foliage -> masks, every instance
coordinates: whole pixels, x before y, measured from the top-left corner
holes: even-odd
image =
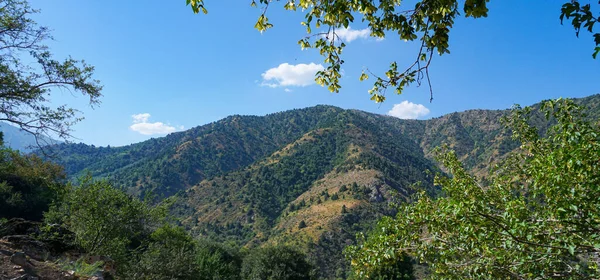
[[[6,148],[0,148],[0,218],[9,218],[18,217],[33,220],[41,220],[43,212],[48,210],[50,203],[58,199],[64,190],[63,180],[65,179],[65,175],[61,167],[53,163],[46,161],[35,155],[23,155],[17,151]]]
[[[57,223],[62,224],[75,234],[75,243],[91,254],[108,256],[118,262],[125,263],[129,254],[128,250],[136,248],[152,231],[161,221],[165,217],[166,211],[164,206],[152,207],[146,203],[130,196],[120,190],[114,188],[106,181],[94,181],[90,178],[84,178],[79,186],[70,186],[62,201],[53,206],[44,216],[47,223]]]
[[[244,259],[241,274],[241,279],[248,280],[300,280],[311,279],[311,274],[312,267],[306,260],[304,255],[288,247],[282,246],[273,246],[271,247],[260,248],[252,252]]]
[[[122,147],[98,147],[81,144],[61,144],[52,147],[55,161],[63,166],[72,179],[85,175],[89,171],[94,177],[109,177],[116,186],[126,188],[132,193],[141,194],[149,190],[158,195],[165,197],[186,189],[206,179],[242,168],[280,149],[310,131],[331,120],[341,109],[328,106],[316,106],[316,107],[273,114],[262,117],[250,116],[231,116],[219,121],[178,133],[174,133],[164,137]]]
[[[82,277],[86,277],[88,278],[96,276],[101,271],[104,264],[103,260],[88,264],[85,257],[81,257],[75,261],[61,260],[60,259],[57,263],[63,271],[73,271],[75,276]]]
[[[367,22],[372,37],[381,38],[394,33],[403,41],[417,41],[421,47],[415,55],[415,60],[408,67],[399,69],[398,63],[394,61],[384,75],[377,76],[367,71],[376,78],[373,88],[369,91],[374,102],[384,102],[387,88],[393,88],[400,95],[407,86],[415,83],[421,85],[424,78],[429,86],[432,100],[433,93],[429,76],[429,66],[435,54],[443,55],[449,53],[450,30],[453,28],[455,20],[461,16],[461,9],[465,17],[479,18],[488,16],[487,0],[418,0],[412,7],[399,0],[364,0],[360,1],[348,0],[329,1],[309,0],[288,0],[284,1],[252,0],[250,5],[257,6],[257,2],[261,4],[262,11],[254,27],[261,32],[273,27],[267,16],[267,12],[272,5],[281,4],[285,10],[292,11],[300,10],[305,16],[305,21],[301,23],[306,27],[307,35],[297,42],[303,48],[316,48],[324,58],[327,68],[317,73],[314,81],[334,92],[339,92],[340,88],[341,67],[344,62],[342,52],[346,45],[337,32],[358,21]],[[582,24],[589,32],[593,33],[594,24],[600,20],[591,13],[590,4],[580,5],[580,1],[574,0],[564,4],[560,14],[561,20],[572,18],[572,24],[578,36]],[[191,6],[194,13],[208,13],[203,0],[186,0],[186,4]],[[594,33],[595,46],[594,59],[600,51],[600,33]],[[359,79],[362,81],[368,79],[369,75],[363,71]]]
[[[157,194],[167,196],[178,190],[191,189],[177,194],[178,200],[173,211],[193,235],[228,244],[251,247],[273,242],[298,246],[314,261],[317,276],[327,278],[337,277],[345,278],[349,262],[343,258],[342,249],[349,244],[354,244],[356,232],[367,232],[382,215],[396,215],[390,208],[389,202],[401,202],[416,191],[426,189],[429,194],[437,193],[431,177],[422,170],[436,171],[436,163],[430,160],[434,146],[446,144],[452,147],[467,169],[478,174],[486,174],[488,168],[520,145],[503,131],[500,120],[508,111],[475,110],[447,115],[425,121],[400,119],[328,106],[317,106],[259,117],[253,116],[232,116],[217,122],[186,131],[124,147],[95,147],[82,144],[68,144],[55,146],[56,154],[62,157],[72,178],[87,166],[93,174],[114,180],[116,186],[136,195],[141,190],[153,189]],[[375,184],[353,184],[349,182],[331,187],[327,201],[320,182],[329,174],[352,175],[358,170],[374,170],[378,173]],[[317,229],[309,216],[297,215],[312,208],[327,208],[337,215],[335,221],[323,223]],[[589,106],[589,120],[600,118],[600,94],[574,101]],[[547,122],[536,104],[529,122],[545,134],[553,120]],[[299,238],[289,234],[288,230],[297,231],[300,220],[305,220],[307,227],[303,231],[316,231],[313,239]],[[378,189],[382,191],[393,190],[398,193],[398,199],[390,201],[388,195],[380,196]],[[339,207],[328,207],[337,192]],[[311,202],[308,196],[313,192],[320,195]],[[300,194],[307,198],[297,200]]]
[[[48,96],[53,89],[64,89],[80,93],[89,97],[91,106],[99,103],[101,87],[98,81],[92,78],[94,68],[81,61],[70,58],[63,61],[54,60],[44,41],[51,39],[48,28],[39,26],[31,17],[39,11],[33,10],[25,0],[1,0],[0,5],[0,82],[1,86],[0,91],[0,120],[11,123],[36,136],[55,136],[66,139],[70,136],[71,126],[82,118],[77,116],[78,111],[63,105],[53,108],[49,103]]]
[[[479,168],[487,166],[491,157],[496,158],[516,148],[518,144],[502,134],[502,127],[499,120],[507,111],[474,110],[427,120],[403,120],[352,110],[344,110],[330,106],[316,106],[309,108],[293,110],[260,117],[252,116],[232,116],[216,122],[185,131],[123,147],[98,147],[82,144],[63,144],[52,146],[53,161],[64,166],[66,172],[73,181],[89,172],[96,178],[109,178],[116,187],[127,189],[129,193],[141,194],[149,190],[160,197],[167,197],[197,184],[204,180],[242,169],[270,155],[315,129],[330,127],[336,123],[346,123],[361,124],[361,129],[371,132],[378,132],[381,137],[374,140],[378,142],[387,141],[386,146],[401,150],[392,152],[385,148],[378,149],[393,155],[410,151],[418,147],[410,146],[410,142],[416,142],[428,157],[433,148],[444,143],[451,145],[461,159],[466,158],[465,166],[469,168]],[[594,104],[587,112],[594,118],[600,117],[600,95],[579,99],[577,103]],[[402,174],[392,171],[387,173],[396,177],[396,181],[401,183]],[[410,173],[420,172],[423,168],[414,168]],[[394,137],[404,137],[404,141],[396,141]],[[535,126],[548,125],[542,122]],[[394,135],[386,135],[386,131]]]
[[[148,241],[148,245],[137,252],[137,260],[125,274],[126,278],[135,279],[187,279],[216,280],[239,279],[242,260],[238,252],[218,244],[207,241],[196,241],[182,228],[169,225],[164,225],[153,232]]]
[[[414,274],[414,270],[412,260],[408,255],[404,254],[396,254],[395,258],[391,258],[382,263],[375,267],[369,269],[367,274],[363,274],[351,275],[348,279],[364,279],[364,278],[376,280],[409,280],[416,279]],[[360,256],[363,257],[371,257],[369,256]]]
[[[571,23],[576,31],[576,34],[578,37],[582,27],[589,32],[593,34],[594,40],[596,46],[592,55],[594,60],[600,52],[600,33],[594,33],[594,25],[600,21],[600,15],[595,17],[592,11],[590,3],[582,5],[579,1],[571,1],[566,3],[562,6],[560,18],[562,24],[564,19],[571,19]]]
[[[195,243],[188,233],[182,228],[169,225],[163,225],[152,233],[149,239],[149,243],[147,247],[139,251],[137,255],[138,259],[129,269],[126,273],[126,278],[131,279],[199,279],[197,276],[199,272],[195,263]]]
[[[600,249],[598,226],[600,222],[599,202],[600,164],[600,130],[597,125],[585,120],[580,108],[568,100],[546,101],[541,108],[556,123],[541,137],[539,131],[528,123],[532,116],[532,108],[517,108],[507,122],[513,130],[513,137],[522,143],[520,149],[504,160],[488,179],[489,185],[483,186],[464,169],[453,152],[441,152],[437,156],[453,177],[437,177],[437,183],[442,185],[445,196],[436,200],[422,194],[413,204],[403,206],[395,219],[387,218],[380,222],[379,233],[370,236],[359,245],[349,249],[355,272],[359,275],[367,275],[405,253],[412,255],[418,260],[429,265],[435,278],[446,279],[485,278],[536,278],[540,279],[556,277],[571,279],[597,278],[600,274],[598,254]]]
[[[196,264],[198,267],[199,275],[203,275],[203,279],[210,280],[235,280],[240,279],[240,275],[242,263],[242,257],[239,251],[228,248],[223,245],[205,240],[203,240],[198,242],[196,256]]]

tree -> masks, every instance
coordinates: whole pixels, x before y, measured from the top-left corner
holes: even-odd
[[[211,280],[215,279],[222,280],[235,280],[240,279],[240,274],[242,263],[242,258],[238,252],[221,244],[205,240],[200,240],[197,246],[198,248],[196,254],[196,264],[200,275],[202,275],[201,279]]]
[[[190,235],[182,228],[165,224],[154,231],[150,236],[149,243],[144,250],[140,250],[137,255],[138,260],[127,269],[124,274],[124,278],[129,279],[210,279],[208,278],[199,278],[200,273],[195,262],[196,244]]]
[[[367,70],[375,79],[373,87],[369,92],[374,102],[384,102],[387,88],[393,88],[400,95],[406,87],[414,83],[420,84],[426,80],[433,100],[433,94],[428,70],[435,53],[441,55],[449,53],[449,34],[456,18],[461,16],[461,7],[465,17],[481,18],[488,15],[487,0],[420,0],[412,7],[406,7],[401,0],[338,0],[334,1],[302,0],[273,1],[269,0],[252,0],[251,5],[256,7],[258,1],[262,6],[262,12],[254,27],[261,32],[273,27],[267,16],[267,12],[272,5],[282,4],[284,9],[290,11],[301,10],[305,15],[304,25],[308,35],[297,42],[303,48],[316,48],[324,58],[324,62],[329,66],[316,74],[316,82],[334,92],[339,92],[340,87],[341,66],[344,62],[341,55],[345,45],[337,31],[348,27],[353,23],[360,20],[367,23],[373,37],[383,38],[387,35],[394,33],[401,39],[407,41],[419,41],[420,49],[415,55],[415,61],[405,68],[400,68],[396,62],[392,62],[385,76],[377,76]],[[590,32],[594,33],[594,25],[600,18],[593,15],[590,4],[581,5],[578,0],[573,0],[564,4],[560,14],[560,20],[571,19],[578,36],[582,27]],[[190,5],[194,13],[208,13],[203,0],[186,0],[187,5]],[[600,51],[600,33],[595,33],[594,38],[596,46],[593,54],[594,58]],[[361,81],[370,78],[364,71],[360,77]]]
[[[260,248],[250,252],[250,253],[243,261],[241,275],[241,279],[250,280],[300,280],[311,279],[311,274],[312,266],[306,260],[303,254],[291,248],[283,246],[272,246],[270,247]]]
[[[298,226],[298,229],[302,229],[307,227],[306,223],[303,219],[302,222],[301,220]]]
[[[55,106],[50,105],[49,96],[53,90],[66,90],[70,92],[77,92],[89,97],[90,105],[98,105],[102,87],[92,76],[95,68],[83,62],[69,58],[63,61],[54,60],[44,41],[51,39],[48,28],[39,25],[31,19],[32,15],[38,12],[30,7],[26,0],[0,0],[0,85],[0,121],[8,122],[35,136],[39,147],[40,136],[57,137],[68,140],[71,130],[71,126],[82,118],[78,116],[78,111],[65,105]]]
[[[437,176],[436,184],[441,185],[445,196],[435,200],[423,193],[411,204],[402,206],[396,218],[386,218],[379,222],[378,231],[348,250],[354,270],[358,275],[367,275],[405,253],[428,265],[436,279],[541,279],[554,278],[577,279],[595,279],[600,277],[600,199],[600,127],[586,120],[579,107],[569,100],[545,101],[541,109],[554,125],[543,135],[529,123],[534,111],[530,108],[517,108],[507,122],[513,131],[513,137],[521,143],[521,148],[507,157],[490,175],[489,184],[484,186],[463,168],[454,153],[440,150],[437,159],[447,167],[451,177]]]
[[[144,240],[148,238],[154,229],[163,223],[166,213],[167,203],[158,206],[152,207],[146,202],[130,196],[124,192],[111,186],[107,181],[93,181],[89,177],[83,179],[79,186],[70,186],[62,200],[51,208],[45,215],[45,221],[50,224],[54,223],[61,224],[74,233],[76,244],[88,252],[92,254],[109,256],[120,264],[127,264],[129,250],[138,248]]]
[[[35,155],[23,155],[16,151],[6,148],[0,148],[0,218],[9,218],[18,217],[33,220],[41,220],[43,212],[48,210],[51,203],[59,199],[65,188],[63,182],[65,175],[61,166],[43,160]]]

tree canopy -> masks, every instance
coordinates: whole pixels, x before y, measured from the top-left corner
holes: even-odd
[[[0,85],[0,121],[8,122],[36,136],[37,141],[41,135],[66,139],[70,137],[72,125],[82,119],[79,115],[77,110],[64,105],[51,104],[50,95],[53,90],[63,90],[80,93],[88,97],[91,105],[98,105],[102,87],[93,77],[94,68],[83,61],[68,58],[62,61],[55,60],[44,42],[52,39],[48,28],[39,25],[30,17],[38,11],[31,8],[25,0],[0,0]]]
[[[553,278],[578,279],[597,279],[600,275],[600,230],[600,187],[600,129],[597,124],[586,121],[578,106],[567,100],[545,102],[541,110],[556,124],[543,134],[530,125],[532,111],[528,108],[516,110],[507,122],[513,131],[513,137],[521,143],[521,148],[507,157],[490,175],[488,183],[481,182],[465,170],[453,152],[439,151],[438,160],[444,164],[452,177],[437,176],[436,183],[442,186],[443,197],[435,199],[423,194],[413,203],[403,206],[395,218],[386,218],[381,221],[377,230],[359,244],[348,249],[355,272],[362,276],[370,275],[405,253],[428,265],[436,279],[542,279]]]
[[[317,73],[315,81],[333,92],[339,92],[340,88],[341,66],[344,62],[341,55],[346,43],[337,35],[337,31],[349,27],[352,23],[361,21],[367,23],[373,37],[382,38],[396,34],[400,40],[419,42],[420,48],[413,63],[403,68],[394,61],[390,63],[389,70],[382,75],[377,75],[367,70],[360,75],[361,81],[373,76],[375,81],[369,93],[375,102],[383,102],[388,87],[400,95],[408,85],[427,82],[433,100],[433,92],[429,75],[429,67],[435,54],[441,55],[450,53],[450,32],[456,19],[461,16],[477,18],[488,16],[488,0],[420,0],[410,7],[402,0],[338,0],[332,1],[310,0],[287,0],[283,1],[253,0],[249,3],[256,8],[260,5],[261,12],[254,26],[260,33],[274,26],[268,19],[268,11],[272,10],[271,6],[282,5],[286,11],[300,11],[306,15],[303,24],[308,34],[297,42],[303,48],[316,48],[324,58],[327,68]],[[570,20],[578,36],[582,29],[593,33],[595,45],[593,55],[594,59],[600,51],[600,33],[594,33],[594,25],[600,20],[600,16],[594,16],[590,3],[582,4],[576,0],[564,4],[560,12],[560,22]],[[194,13],[208,13],[204,0],[186,0],[187,5],[191,6]]]
[[[0,219],[5,218],[9,218],[20,217],[33,220],[41,220],[43,212],[48,210],[50,204],[60,197],[65,188],[63,182],[65,178],[65,174],[62,167],[56,164],[45,161],[35,155],[23,155],[17,151],[2,147],[0,150]]]

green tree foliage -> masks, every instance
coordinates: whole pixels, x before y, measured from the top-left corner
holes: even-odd
[[[407,254],[396,254],[394,258],[390,258],[385,262],[380,263],[378,266],[369,269],[367,273],[361,274],[351,274],[349,279],[361,279],[386,280],[411,280],[416,279],[414,274],[414,270],[412,260]],[[367,256],[361,256],[364,257],[369,257]]]
[[[23,155],[16,151],[6,148],[0,148],[0,218],[9,218],[18,217],[33,220],[41,220],[43,212],[48,210],[50,204],[54,201],[59,198],[64,189],[63,181],[66,177],[61,166],[43,160],[35,155]]]
[[[196,244],[188,233],[182,228],[169,225],[163,225],[152,233],[149,239],[147,247],[138,252],[138,259],[126,272],[125,278],[130,279],[154,279],[158,280],[167,279],[213,279],[198,277],[199,271],[196,265],[195,252]]]
[[[168,200],[157,206],[151,206],[148,202],[139,200],[112,186],[106,180],[94,181],[89,177],[83,179],[79,186],[69,186],[60,202],[53,206],[45,215],[45,222],[50,223],[60,223],[75,234],[75,244],[90,254],[107,256],[116,261],[118,275],[127,279],[199,279],[203,280],[224,279],[239,279],[242,260],[237,252],[213,243],[196,241],[183,228],[169,225],[166,218],[167,209],[170,204]]]
[[[362,241],[360,245],[348,249],[356,275],[367,275],[391,262],[400,255],[406,253],[429,266],[436,279],[473,279],[478,278],[543,279],[556,277],[570,279],[592,279],[600,276],[598,255],[600,251],[600,200],[600,128],[586,120],[580,108],[568,100],[546,101],[541,109],[555,124],[543,134],[530,124],[533,110],[517,108],[507,122],[513,130],[513,137],[522,143],[520,149],[506,158],[490,176],[488,185],[483,185],[463,168],[453,152],[439,152],[438,158],[447,168],[452,177],[438,177],[436,182],[443,187],[445,196],[435,200],[423,194],[412,204],[403,206],[395,218],[385,218],[380,222],[378,231]]]
[[[311,279],[312,266],[306,260],[303,254],[291,248],[283,246],[270,246],[272,247],[259,248],[252,252],[244,259],[241,274],[241,279],[248,280],[302,280]]]
[[[302,11],[306,17],[303,23],[308,34],[297,43],[303,48],[316,48],[324,58],[327,68],[316,74],[316,82],[334,92],[339,92],[340,87],[341,66],[344,62],[341,55],[346,43],[335,32],[355,22],[361,21],[367,23],[373,37],[382,38],[395,33],[404,41],[417,41],[420,46],[413,63],[402,69],[394,60],[384,75],[376,76],[373,88],[369,92],[374,102],[384,102],[386,89],[390,88],[400,95],[407,86],[414,83],[421,84],[425,78],[431,91],[431,84],[428,70],[435,53],[441,55],[450,53],[449,35],[456,19],[462,15],[474,18],[487,17],[488,13],[487,0],[419,0],[412,6],[407,6],[403,0],[364,0],[360,1],[350,0],[327,1],[313,0],[288,0],[284,1],[252,0],[250,5],[257,6],[257,2],[261,4],[262,11],[254,27],[261,32],[273,27],[267,16],[267,11],[273,10],[272,6],[281,4],[286,11]],[[600,51],[600,33],[594,33],[594,24],[600,20],[592,13],[590,4],[581,5],[579,1],[575,0],[565,3],[560,13],[561,23],[564,18],[571,19],[578,36],[581,27],[594,34],[595,45],[594,58]],[[203,0],[186,0],[187,5],[190,5],[194,13],[208,13]],[[363,72],[359,79],[364,80],[368,79],[369,75]]]
[[[154,207],[113,187],[106,181],[94,181],[90,178],[85,178],[79,186],[70,186],[62,201],[52,207],[45,217],[46,222],[63,224],[66,228],[75,233],[75,243],[92,254],[109,256],[118,262],[126,263],[129,249],[137,248],[152,232],[153,228],[159,226],[166,213],[166,207]]]
[[[218,243],[212,242],[205,240],[198,241],[196,256],[196,264],[198,268],[198,275],[202,275],[202,279],[211,280],[235,280],[240,279],[240,275],[242,263],[242,257],[239,252]]]
[[[0,85],[0,120],[11,123],[32,134],[39,140],[38,136],[43,135],[64,138],[69,138],[72,124],[82,119],[77,115],[78,111],[63,105],[53,108],[49,103],[48,96],[53,89],[67,89],[71,91],[81,93],[89,98],[91,106],[99,103],[101,87],[98,81],[92,78],[94,68],[80,61],[69,58],[63,61],[54,60],[44,41],[51,39],[48,28],[40,26],[31,18],[37,11],[31,8],[25,0],[0,0]]]
[[[564,19],[571,20],[571,23],[575,30],[578,37],[582,28],[593,34],[594,40],[596,46],[592,55],[594,60],[600,52],[600,33],[594,33],[594,25],[600,21],[600,15],[594,17],[594,13],[592,11],[590,3],[585,4],[581,5],[580,1],[572,1],[565,3],[562,7],[560,16],[561,24]]]
[[[305,221],[303,220],[299,222],[298,228],[301,229],[306,228],[306,226],[307,226]]]

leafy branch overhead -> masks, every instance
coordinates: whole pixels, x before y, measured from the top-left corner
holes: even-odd
[[[342,39],[337,35],[336,30],[349,27],[351,23],[358,21],[367,22],[372,37],[383,38],[394,33],[403,41],[416,41],[420,43],[420,48],[413,63],[401,69],[396,61],[391,63],[388,71],[379,76],[369,72],[363,72],[360,77],[361,81],[374,77],[375,81],[369,93],[375,102],[383,102],[388,88],[394,89],[397,94],[401,94],[410,84],[420,85],[426,80],[430,90],[430,99],[434,98],[429,75],[429,67],[434,54],[442,55],[450,53],[449,46],[449,34],[456,18],[462,14],[466,17],[480,18],[488,16],[487,0],[419,0],[413,7],[409,7],[400,0],[326,0],[289,0],[283,1],[261,0],[252,0],[251,5],[255,7],[260,3],[262,11],[254,27],[262,33],[273,26],[266,14],[270,5],[281,3],[284,9],[290,11],[302,11],[305,15],[304,25],[308,35],[297,42],[303,48],[316,48],[324,58],[324,62],[328,64],[327,68],[316,74],[316,82],[334,92],[339,92],[340,88],[341,66],[344,62],[341,56],[345,45]],[[590,4],[580,5],[579,1],[573,0],[563,5],[560,17],[562,23],[563,18],[571,19],[577,35],[582,27],[593,33],[594,24],[600,20],[592,14]],[[195,13],[208,13],[203,0],[185,0]],[[594,33],[596,47],[593,55],[594,59],[600,51],[600,33]],[[313,28],[319,31],[313,33]]]
[[[64,139],[69,139],[72,125],[82,119],[78,115],[78,111],[64,105],[54,107],[50,105],[50,95],[53,89],[65,90],[69,92],[78,92],[89,98],[90,105],[98,105],[102,87],[97,80],[93,79],[94,68],[83,61],[68,58],[63,61],[55,60],[43,41],[52,39],[48,29],[39,25],[30,18],[39,11],[30,8],[26,1],[10,0],[0,0],[0,85],[0,121],[8,122],[36,136],[36,140],[41,140],[40,136],[58,137]]]

